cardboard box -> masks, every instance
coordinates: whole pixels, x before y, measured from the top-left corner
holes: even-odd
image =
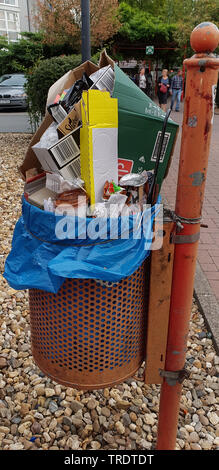
[[[165,114],[148,96],[144,94],[136,84],[116,65],[114,66],[115,78],[115,84],[112,96],[118,99],[119,108],[118,139],[119,171],[119,177],[130,172],[136,173],[140,173],[144,170],[154,170],[159,142],[161,135],[161,131]],[[161,154],[157,178],[157,183],[161,186],[163,180],[167,173],[173,151],[178,129],[178,124],[169,119],[167,124],[164,141]]]
[[[49,113],[52,117],[55,122],[59,124],[60,123],[64,120],[67,115],[67,113],[65,109],[60,105],[62,104],[56,103],[51,104],[53,105],[48,106],[48,111]]]
[[[81,113],[81,100],[77,103],[75,103],[74,107],[62,121],[57,121],[57,117],[54,113],[54,105],[48,108],[49,112],[53,115],[53,117],[59,124],[57,130],[60,136],[66,135],[78,126],[80,121],[82,120]],[[114,72],[111,65],[109,65],[103,68],[107,70],[103,70],[102,74],[100,68],[99,72],[100,72],[98,77],[90,88],[91,89],[97,89],[103,91],[107,91],[106,86],[108,86],[113,89],[114,83]],[[58,112],[60,108],[58,108],[57,114],[59,118]],[[61,112],[60,115],[61,117]]]
[[[48,148],[43,148],[39,146],[39,142],[32,147],[41,165],[44,170],[61,174],[64,178],[67,175],[73,177],[80,177],[80,127],[79,127],[66,136],[59,140],[54,144]]]
[[[101,201],[102,200],[104,184],[107,180],[111,181],[118,182],[118,100],[111,98],[109,93],[97,90],[89,90],[82,93],[82,127],[80,132],[81,146],[81,176],[85,183],[85,188],[89,197],[91,205]]]

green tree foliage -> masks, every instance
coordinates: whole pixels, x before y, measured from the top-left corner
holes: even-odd
[[[218,0],[175,0],[172,3],[170,0],[166,0],[164,7],[164,14],[167,18],[170,5],[171,7],[171,16],[175,17],[177,24],[177,28],[174,34],[175,39],[179,46],[187,45],[189,48],[190,35],[195,26],[196,26],[202,22],[210,21],[218,25],[219,19],[219,5]]]
[[[132,7],[137,8],[141,10],[146,11],[151,14],[156,15],[160,10],[162,11],[164,5],[166,1],[167,0],[126,0],[126,2],[124,2]],[[121,2],[122,1],[118,2],[121,3]]]
[[[120,3],[119,11],[119,15],[121,26],[119,32],[120,36],[126,37],[132,42],[144,39],[144,42],[148,40],[156,38],[157,41],[164,41],[166,42],[172,40],[172,36],[176,29],[176,26],[173,21],[172,23],[168,23],[163,20],[162,16],[158,15],[154,16],[152,13],[143,10],[134,6],[134,3],[141,4],[149,2],[132,2],[133,6],[125,2]]]
[[[131,40],[139,39],[144,31],[147,39],[150,30],[153,36],[157,32],[160,37],[169,38],[172,36],[176,43],[181,47],[189,44],[190,35],[194,27],[200,23],[206,21],[210,21],[218,25],[219,19],[219,5],[218,0],[128,0],[120,2],[120,6],[121,16],[120,20],[122,24],[120,31],[121,34],[127,34]],[[135,34],[132,30],[136,27]]]
[[[19,41],[15,42],[7,43],[1,36],[0,41],[0,75],[5,73],[20,72],[24,72],[35,65],[43,56],[43,50],[41,42],[37,42],[32,40],[27,40],[22,37]]]

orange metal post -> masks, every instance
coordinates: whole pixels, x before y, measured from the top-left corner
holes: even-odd
[[[175,213],[180,217],[184,228],[175,236],[175,246],[172,287],[168,335],[164,378],[161,390],[157,445],[157,450],[174,450],[176,441],[178,418],[182,385],[187,344],[187,339],[192,301],[199,231],[208,161],[209,149],[213,118],[213,103],[214,87],[217,83],[219,65],[219,61],[211,52],[216,48],[219,41],[219,32],[217,27],[211,23],[202,23],[195,28],[191,35],[191,46],[197,52],[194,56],[184,61],[187,68],[187,77],[181,147]]]

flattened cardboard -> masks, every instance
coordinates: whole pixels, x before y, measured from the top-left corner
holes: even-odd
[[[118,151],[117,147],[118,135],[118,128],[93,128],[92,131],[93,165],[94,184],[95,192],[95,201],[99,202],[102,200],[104,185],[106,181],[114,181],[117,185],[118,181]]]
[[[110,93],[97,90],[89,90],[82,93],[82,127],[80,132],[81,148],[81,174],[85,184],[85,188],[89,197],[91,205],[102,201],[103,190],[106,180],[113,180],[117,185],[118,179],[118,100],[110,97]]]
[[[25,175],[26,171],[32,168],[36,168],[40,173],[41,168],[42,168],[40,163],[37,157],[32,148],[32,146],[36,144],[40,139],[43,134],[50,125],[51,125],[53,121],[52,116],[50,116],[48,112],[47,112],[43,121],[31,140],[29,145],[27,151],[25,158],[21,166],[19,169],[23,176],[24,181],[25,179]]]

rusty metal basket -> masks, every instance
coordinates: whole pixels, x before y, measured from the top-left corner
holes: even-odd
[[[32,351],[35,362],[44,373],[55,381],[70,387],[89,390],[102,388],[116,384],[133,375],[140,366],[145,358],[146,318],[146,263],[143,263],[131,276],[111,285],[107,282],[88,279],[66,279],[57,294],[49,293],[36,289],[31,289],[29,293]]]

